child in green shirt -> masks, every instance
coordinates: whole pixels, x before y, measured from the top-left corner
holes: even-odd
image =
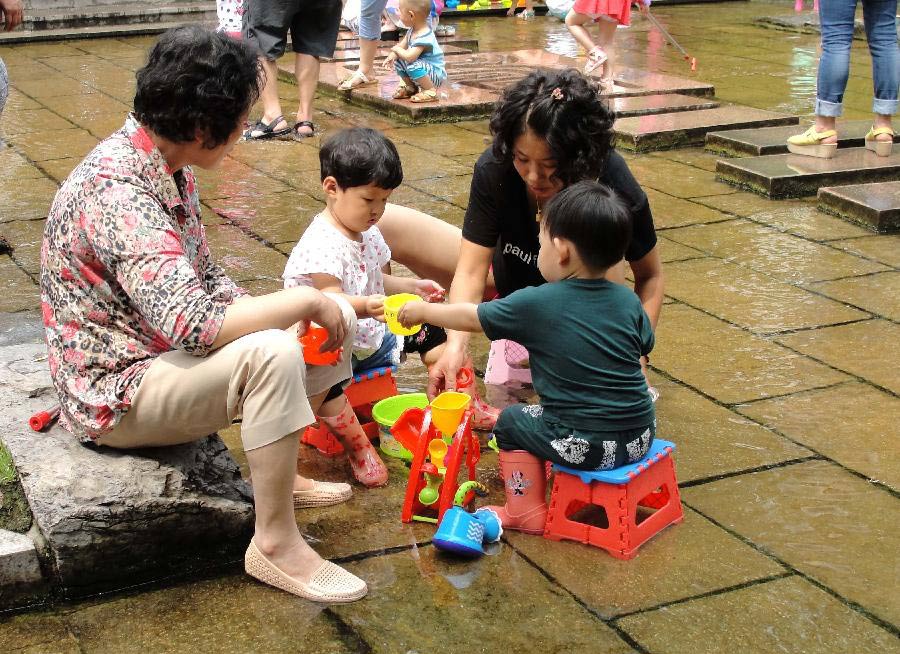
[[[547,284],[521,289],[504,298],[476,305],[468,303],[447,304],[407,303],[398,315],[404,325],[427,323],[462,331],[482,331],[491,339],[511,339],[528,348],[534,386],[542,403],[535,405],[511,405],[502,412],[493,431],[500,449],[500,464],[507,495],[506,507],[494,507],[506,528],[542,534],[546,513],[544,460],[583,470],[612,469],[644,458],[655,436],[655,414],[639,359],[651,351],[654,341],[651,323],[634,291],[604,278],[609,268],[622,260],[631,231],[628,209],[608,187],[593,181],[581,181],[559,192],[547,205],[541,227],[537,265]]]

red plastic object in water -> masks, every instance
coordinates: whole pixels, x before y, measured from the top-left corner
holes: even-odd
[[[312,365],[328,365],[337,361],[341,354],[341,348],[333,351],[323,352],[319,351],[321,346],[328,338],[328,333],[325,328],[318,326],[310,326],[304,334],[298,338],[303,348],[303,353],[305,362]]]
[[[35,431],[38,432],[42,431],[51,425],[58,418],[60,411],[60,406],[55,406],[44,411],[38,412],[30,417],[28,423],[30,428]]]

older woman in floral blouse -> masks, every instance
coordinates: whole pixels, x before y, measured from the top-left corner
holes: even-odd
[[[200,215],[196,184],[190,165],[215,169],[235,144],[261,85],[255,54],[240,43],[195,26],[168,31],[152,49],[147,65],[138,72],[134,108],[123,128],[98,145],[62,184],[48,217],[42,249],[41,294],[51,373],[60,400],[62,425],[87,444],[123,448],[172,445],[198,439],[242,417],[242,440],[253,478],[256,510],[255,534],[246,553],[246,571],[266,583],[317,601],[352,601],[366,594],[365,582],[321,557],[305,543],[297,527],[293,507],[340,502],[350,497],[349,485],[317,482],[296,476],[298,431],[310,423],[327,389],[350,378],[349,359],[334,366],[306,367],[292,325],[315,320],[331,335],[324,349],[350,351],[356,320],[348,303],[305,287],[250,298],[211,260]]]

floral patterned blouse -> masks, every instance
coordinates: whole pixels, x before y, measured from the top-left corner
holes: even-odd
[[[83,441],[91,441],[112,430],[125,414],[146,370],[159,354],[178,349],[200,357],[208,354],[221,326],[227,306],[243,293],[210,258],[195,181],[189,167],[172,174],[160,152],[134,117],[130,115],[123,128],[99,144],[69,176],[58,191],[47,220],[41,252],[41,302],[52,379],[61,403],[61,424]]]

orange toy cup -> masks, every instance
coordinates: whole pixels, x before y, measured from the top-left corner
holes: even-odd
[[[325,343],[328,338],[328,333],[326,329],[320,326],[311,324],[304,334],[298,338],[302,346],[304,359],[307,364],[316,365],[329,365],[335,363],[340,358],[341,352],[341,348],[333,351],[320,352],[320,347]]]

